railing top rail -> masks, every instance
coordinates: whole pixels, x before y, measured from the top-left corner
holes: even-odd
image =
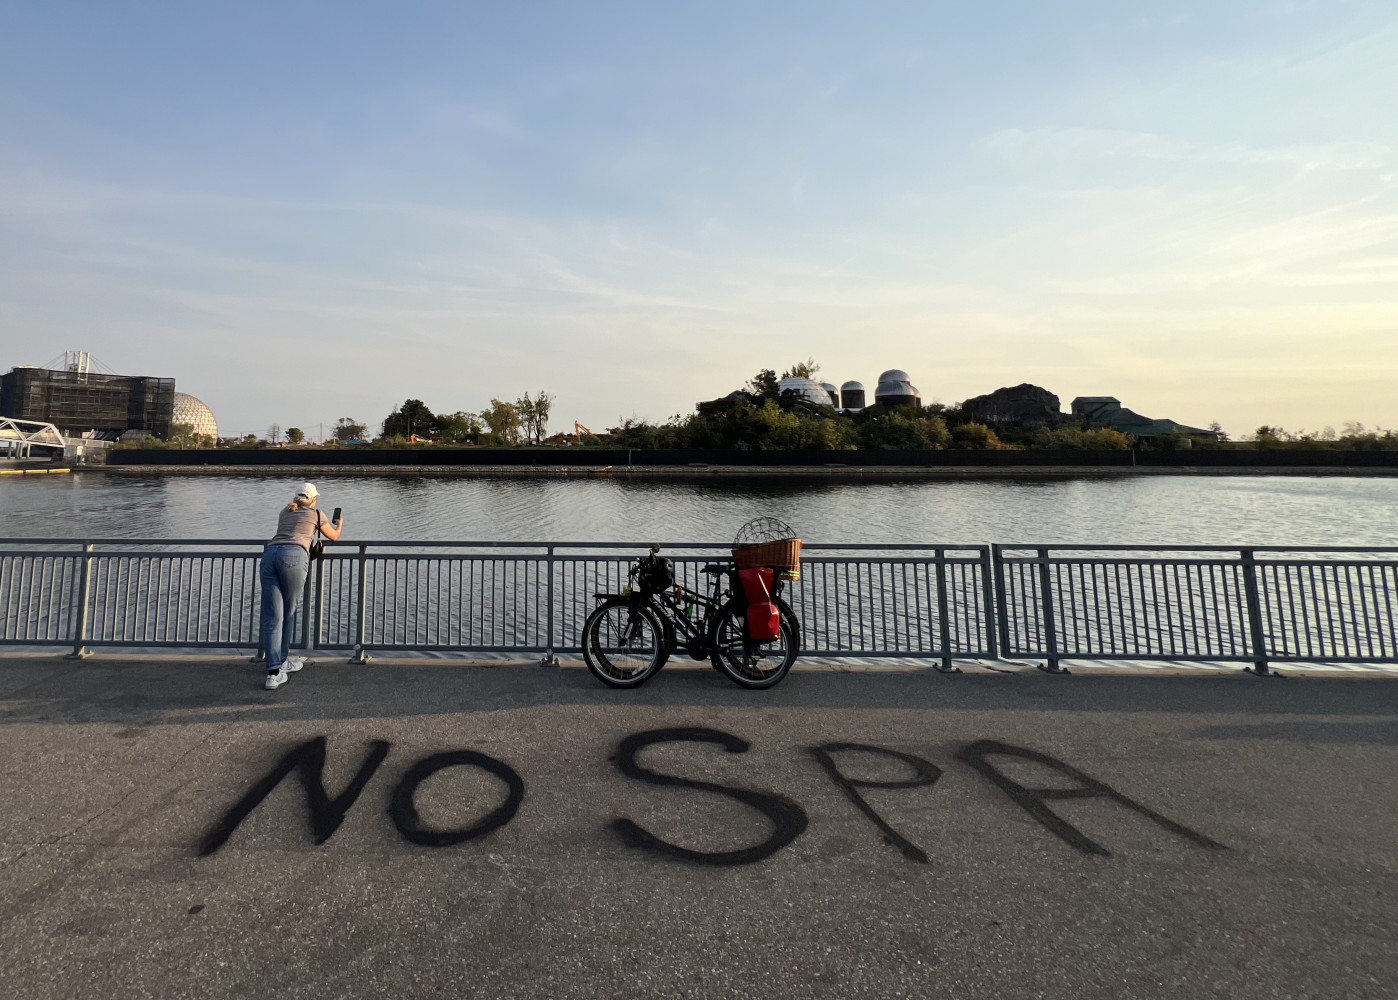
[[[1034,543],[1016,544],[999,543],[995,546],[1004,554],[1011,551],[1090,552],[1217,552],[1240,553],[1245,551],[1263,553],[1398,553],[1398,546],[1327,546],[1238,544],[1230,545],[1201,544],[1197,545],[1117,544],[1094,545],[1090,544],[1038,544]]]
[[[549,541],[469,540],[396,540],[346,539],[325,542],[327,548],[493,548],[516,549],[618,549],[633,550],[649,548],[651,541]],[[86,545],[122,546],[191,546],[260,547],[266,544],[266,539],[167,538],[0,538],[0,546],[17,545],[35,546],[43,545],[80,547]],[[985,551],[989,546],[984,543],[959,544],[953,543],[857,543],[803,542],[803,550],[914,551]],[[731,542],[658,542],[662,550],[730,550]]]

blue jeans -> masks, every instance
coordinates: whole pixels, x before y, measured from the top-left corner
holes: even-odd
[[[287,659],[309,567],[309,557],[306,550],[295,544],[279,544],[264,549],[260,564],[262,640],[266,666],[269,671],[279,670]]]

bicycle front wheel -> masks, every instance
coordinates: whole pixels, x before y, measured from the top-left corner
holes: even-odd
[[[763,643],[755,642],[747,635],[746,606],[742,600],[732,602],[723,609],[716,620],[710,637],[713,665],[732,681],[742,687],[752,689],[770,688],[779,683],[788,673],[800,651],[800,630],[798,620],[787,603],[779,598],[774,601],[779,611],[779,635],[774,641]]]
[[[659,670],[665,659],[666,646],[663,628],[653,612],[643,605],[634,606],[628,601],[605,602],[589,615],[583,626],[582,647],[585,663],[594,676],[608,686],[626,688],[639,686]]]

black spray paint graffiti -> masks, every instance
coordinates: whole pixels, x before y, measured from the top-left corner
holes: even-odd
[[[236,829],[285,777],[295,769],[306,794],[314,843],[324,844],[340,826],[345,815],[388,754],[390,743],[374,740],[369,753],[345,791],[331,800],[325,790],[323,777],[326,755],[326,737],[320,736],[290,749],[270,772],[250,789],[206,834],[199,847],[199,856],[206,856],[218,851]]]
[[[882,789],[905,789],[934,785],[943,773],[941,769],[925,759],[906,753],[871,745],[841,742],[814,747],[810,751],[833,781],[840,787],[854,804],[883,834],[886,842],[899,849],[906,858],[915,862],[928,863],[927,854],[892,828],[859,793],[859,788]],[[895,781],[878,781],[848,778],[840,770],[832,755],[848,751],[880,754],[910,765],[914,773],[914,778]]]
[[[505,827],[516,815],[524,799],[525,782],[508,764],[484,754],[465,749],[429,755],[411,766],[392,790],[388,815],[405,841],[435,849],[465,843]],[[634,734],[622,740],[614,759],[621,774],[653,786],[698,790],[728,796],[758,811],[772,823],[772,832],[763,843],[731,851],[701,852],[664,841],[625,817],[614,819],[610,826],[627,846],[696,864],[722,866],[750,864],[768,858],[800,837],[809,821],[800,804],[777,794],[660,773],[640,765],[636,758],[645,747],[664,743],[687,742],[715,744],[730,753],[746,753],[751,746],[745,739],[722,731],[704,728],[672,728]],[[1111,856],[1109,851],[1053,812],[1047,803],[1058,800],[1103,798],[1121,805],[1196,845],[1222,851],[1227,847],[1142,805],[1083,772],[1045,753],[984,739],[961,748],[954,757],[1001,790],[1056,837],[1085,854]],[[328,842],[387,756],[391,744],[375,740],[346,789],[332,800],[325,788],[326,738],[321,736],[290,748],[273,768],[217,820],[201,840],[197,852],[206,857],[221,849],[241,824],[293,770],[304,789],[314,844]],[[928,863],[928,854],[889,825],[860,793],[859,789],[909,789],[934,786],[944,773],[937,765],[914,755],[873,745],[840,742],[814,747],[810,751],[832,781],[880,831],[888,843],[913,862]],[[451,766],[474,766],[502,780],[508,792],[503,803],[469,827],[441,830],[428,827],[417,812],[414,797],[422,783],[433,774]],[[855,752],[881,755],[910,766],[914,776],[892,782],[849,778],[840,769],[835,755]],[[992,757],[1010,757],[1030,761],[1073,779],[1077,788],[1030,788],[1008,776],[991,762]]]
[[[1085,854],[1110,856],[1110,851],[1061,818],[1047,805],[1048,801],[1093,798],[1108,799],[1150,819],[1165,829],[1202,847],[1226,851],[1225,846],[1146,807],[1077,769],[1044,753],[989,740],[981,740],[962,748],[954,756],[1002,790],[1018,805],[1061,840]],[[1078,788],[1029,788],[1010,778],[992,764],[989,759],[996,756],[1019,758],[1037,763],[1071,778],[1080,784]]]
[[[762,813],[773,823],[773,830],[766,841],[743,849],[720,852],[701,852],[681,847],[658,838],[626,817],[613,820],[612,828],[628,846],[658,853],[704,865],[729,866],[748,864],[763,860],[794,841],[808,826],[808,816],[798,804],[779,795],[659,773],[639,765],[635,759],[642,749],[655,744],[679,742],[713,743],[730,753],[746,753],[749,748],[748,742],[731,734],[707,728],[674,728],[649,731],[626,737],[620,745],[615,759],[620,773],[656,786],[690,788],[729,796]]]
[[[524,782],[517,773],[505,763],[481,753],[467,750],[458,750],[431,755],[413,765],[394,789],[389,809],[390,816],[401,835],[412,843],[433,847],[451,846],[475,839],[504,826],[512,820],[524,798]],[[453,766],[475,766],[505,781],[509,795],[504,803],[478,822],[467,828],[442,831],[430,829],[423,824],[414,803],[414,795],[419,785],[428,777],[441,770]]]

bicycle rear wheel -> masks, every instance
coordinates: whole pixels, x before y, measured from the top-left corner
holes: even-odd
[[[608,686],[626,688],[639,686],[659,670],[665,659],[666,647],[663,629],[652,610],[642,605],[633,606],[628,600],[604,602],[588,616],[583,627],[582,646],[585,663],[594,676]]]
[[[786,676],[800,651],[800,629],[798,620],[787,603],[779,598],[774,601],[779,611],[779,635],[775,640],[765,643],[754,642],[747,635],[746,605],[742,600],[733,601],[722,610],[716,620],[710,637],[713,665],[738,686],[750,689],[772,688]]]

